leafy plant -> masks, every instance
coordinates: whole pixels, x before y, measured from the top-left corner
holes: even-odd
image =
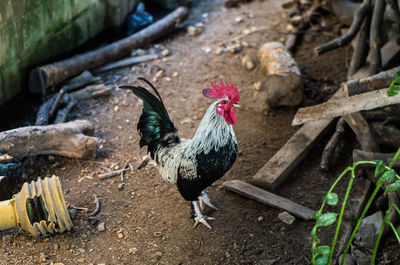
[[[395,79],[393,80],[389,86],[388,91],[387,93],[389,97],[397,95],[400,91],[400,71],[399,69],[396,73]]]
[[[400,147],[389,165],[384,165],[383,161],[361,161],[353,163],[353,166],[347,167],[339,176],[325,195],[320,209],[313,215],[317,222],[311,232],[312,240],[312,264],[317,265],[324,265],[332,263],[333,255],[341,224],[343,217],[346,204],[348,200],[351,188],[355,179],[355,171],[358,165],[369,164],[375,165],[375,177],[377,180],[375,189],[371,195],[355,225],[354,229],[348,241],[342,258],[340,264],[343,264],[350,246],[361,223],[381,187],[385,184],[385,193],[393,191],[400,190],[400,177],[392,168],[395,162],[398,158],[400,154]],[[388,224],[393,231],[400,245],[400,226],[396,228],[389,220],[389,216],[393,209],[400,215],[400,210],[396,205],[391,204],[385,214],[384,221],[381,226],[374,248],[370,264],[374,264],[380,240],[383,234],[384,229]],[[350,173],[350,179],[344,197],[339,214],[332,212],[322,213],[326,204],[331,205],[337,205],[339,201],[337,194],[332,191],[347,173]],[[317,235],[317,231],[319,227],[330,226],[337,221],[334,237],[330,246],[324,245],[318,246],[320,240]],[[398,77],[400,83],[400,75],[398,71]],[[400,84],[399,89],[400,92]]]

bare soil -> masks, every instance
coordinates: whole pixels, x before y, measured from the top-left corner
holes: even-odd
[[[171,55],[160,60],[103,74],[106,84],[115,88],[110,97],[81,102],[71,115],[71,119],[88,119],[96,124],[95,135],[103,139],[97,158],[91,161],[56,157],[42,157],[36,160],[35,172],[24,178],[28,180],[55,175],[60,176],[68,206],[85,207],[91,211],[95,208],[94,193],[101,199],[102,206],[97,222],[89,219],[87,213],[80,211],[74,221],[74,231],[48,237],[34,238],[22,231],[13,230],[0,233],[0,264],[206,264],[309,264],[311,240],[310,233],[314,222],[298,220],[289,226],[278,219],[280,211],[227,191],[220,185],[227,180],[237,179],[248,181],[263,165],[291,136],[298,129],[290,126],[296,108],[283,108],[261,111],[263,103],[259,101],[253,84],[261,79],[265,74],[259,66],[250,72],[241,66],[241,58],[247,54],[256,60],[258,46],[269,41],[282,41],[285,37],[285,25],[280,1],[266,0],[247,3],[238,8],[226,9],[221,1],[205,1],[192,8],[189,23],[204,22],[204,30],[199,36],[189,36],[184,30],[145,49],[170,49]],[[207,213],[217,219],[211,222],[212,231],[203,226],[193,228],[190,203],[181,198],[176,187],[165,182],[151,165],[139,171],[127,171],[123,182],[119,176],[106,180],[99,180],[96,174],[123,167],[128,161],[136,168],[147,151],[139,149],[136,123],[141,112],[141,103],[136,97],[124,90],[117,89],[118,85],[137,84],[137,76],[144,76],[155,83],[181,136],[189,138],[193,135],[204,112],[211,102],[202,96],[201,90],[209,85],[209,81],[232,80],[241,90],[241,108],[237,110],[238,122],[234,127],[239,143],[239,157],[232,169],[220,180],[208,189],[211,200],[219,209]],[[319,57],[313,55],[312,48],[335,37],[335,33],[316,32],[307,34],[294,56],[303,74],[306,96],[303,105],[314,104],[327,99],[345,78],[351,49],[345,48],[336,50]],[[327,138],[315,147],[291,177],[274,192],[313,209],[318,209],[323,195],[339,172],[349,161],[348,155],[343,155],[339,160],[339,166],[330,172],[322,173],[319,169],[319,158]],[[249,45],[236,55],[228,52],[215,56],[215,50],[223,43],[254,26],[267,29],[242,38]],[[156,72],[161,69],[165,70],[165,77],[154,80]],[[103,222],[107,225],[104,232],[97,231],[96,225]],[[241,23],[234,22],[238,15],[244,19]],[[117,189],[120,183],[125,184],[122,190]],[[354,142],[351,135],[348,142]]]

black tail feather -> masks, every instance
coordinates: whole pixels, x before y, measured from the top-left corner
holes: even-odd
[[[132,90],[131,91],[143,101],[143,110],[138,123],[137,128],[141,136],[140,147],[148,146],[148,150],[154,159],[154,153],[159,147],[168,145],[172,143],[177,143],[180,141],[178,135],[177,130],[170,119],[161,97],[156,89],[149,81],[141,77],[139,79],[144,81],[151,87],[158,97],[158,98],[152,94],[145,88],[138,86],[121,86],[120,88]]]

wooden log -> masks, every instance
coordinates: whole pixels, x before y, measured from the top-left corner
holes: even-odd
[[[370,152],[357,149],[354,149],[352,155],[353,162],[364,161],[374,161],[378,160],[383,161],[385,165],[389,165],[393,158],[395,154],[396,153],[388,153]],[[397,160],[393,166],[397,168],[400,167],[400,160]],[[369,165],[367,164],[363,166],[367,167],[369,166],[372,167],[376,167],[373,165]]]
[[[369,38],[370,48],[370,56],[369,75],[373,75],[381,71],[382,63],[381,51],[382,41],[381,34],[382,36],[382,28],[386,2],[385,0],[375,0],[374,5],[371,23],[370,40]]]
[[[155,54],[147,54],[140,56],[132,57],[121,60],[111,63],[99,68],[94,70],[95,73],[98,73],[120,68],[132,65],[157,59],[159,55]]]
[[[322,119],[332,118],[349,114],[365,110],[369,110],[377,108],[400,103],[400,94],[392,97],[388,97],[387,94],[388,89],[381,89],[379,90],[365,93],[347,98],[344,98],[330,101],[314,106],[304,108],[300,108],[296,114],[293,120],[292,125],[299,125],[307,122],[314,121]]]
[[[349,97],[355,95],[373,91],[388,87],[395,78],[396,72],[400,70],[400,67],[397,67],[390,70],[381,72],[377,74],[364,78],[356,80],[350,80],[344,83],[342,87],[343,87],[346,96]]]
[[[34,70],[30,73],[29,88],[32,91],[41,91],[40,80],[39,76],[43,75],[44,86],[45,88],[56,85],[85,70],[88,70],[96,68],[110,61],[112,61],[122,57],[127,54],[133,49],[141,47],[167,34],[172,29],[188,16],[188,9],[184,7],[180,7],[162,19],[154,23],[142,30],[128,37],[93,51],[77,55],[71,58],[55,63],[42,66]]]
[[[70,97],[77,100],[82,100],[90,98],[94,98],[102,96],[109,95],[111,92],[111,88],[106,87],[104,84],[98,84],[100,85],[95,85],[89,86],[81,90],[76,91],[69,94]]]
[[[333,119],[328,119],[319,121],[307,123],[295,133],[275,155],[254,175],[252,179],[255,184],[262,187],[272,188],[273,189],[283,182],[305,157],[314,144],[320,140],[329,130],[333,124]],[[332,98],[331,100],[338,97],[342,97],[344,95],[342,90],[338,90]]]
[[[380,144],[393,147],[395,149],[397,149],[400,145],[400,130],[397,129],[393,127],[377,123],[372,123],[371,126],[372,131],[375,133]]]
[[[0,176],[0,201],[11,199],[12,195],[12,187],[9,180],[6,176]]]
[[[340,118],[336,125],[336,128],[334,133],[326,145],[322,153],[321,157],[320,168],[325,171],[328,171],[333,163],[333,162],[339,153],[340,155],[343,145],[344,137],[346,133],[345,128],[345,122],[343,118]]]
[[[7,131],[0,132],[0,153],[8,154],[19,160],[24,157],[42,154],[49,154],[58,155],[76,158],[94,158],[99,144],[99,139],[95,137],[90,137],[94,132],[94,126],[91,122],[84,120],[77,120],[71,122],[53,125],[43,126],[33,126],[23,127]]]
[[[379,150],[379,146],[376,139],[375,134],[370,130],[370,126],[369,125],[362,115],[358,112],[359,113],[355,113],[348,115],[344,116],[344,119],[356,135],[357,139],[361,146],[364,151],[378,152]]]
[[[259,92],[261,97],[270,107],[287,106],[296,106],[302,102],[303,98],[303,89],[301,75],[300,71],[296,63],[288,51],[282,43],[278,42],[270,42],[263,44],[259,51],[260,65],[266,70],[267,75],[261,84]]]
[[[279,209],[284,210],[292,214],[296,217],[300,218],[304,220],[311,220],[315,211],[308,208],[304,206],[298,204],[290,200],[285,198],[269,192],[255,186],[239,180],[234,180],[230,181],[223,182],[224,187],[239,194],[262,203]]]

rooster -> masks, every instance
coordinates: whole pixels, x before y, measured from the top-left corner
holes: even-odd
[[[204,205],[216,210],[217,208],[211,203],[205,190],[209,186],[224,175],[233,166],[238,154],[238,147],[236,137],[232,125],[238,122],[233,108],[239,106],[240,95],[237,87],[232,84],[220,82],[220,86],[210,81],[212,87],[204,89],[202,94],[206,97],[216,99],[214,103],[210,105],[192,139],[182,139],[178,137],[178,132],[170,118],[162,100],[155,87],[145,78],[138,78],[148,84],[155,93],[154,95],[144,88],[139,86],[122,86],[122,88],[130,90],[143,101],[143,110],[137,126],[140,136],[140,147],[147,146],[149,155],[156,163],[160,174],[168,183],[176,184],[179,191],[184,199],[191,202],[194,212],[194,228],[200,223],[211,229],[207,221],[216,219],[202,214]]]

